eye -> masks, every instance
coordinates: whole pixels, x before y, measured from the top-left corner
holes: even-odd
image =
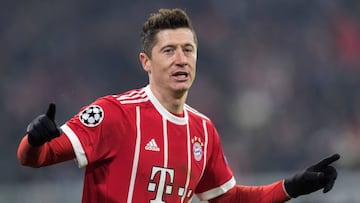
[[[184,52],[192,52],[194,50],[190,48],[186,48],[185,47]]]
[[[170,55],[174,53],[174,49],[170,47],[166,48],[163,50],[163,54],[164,53],[168,55]]]
[[[194,48],[190,46],[189,47],[185,47],[183,50],[185,54],[190,54],[194,52]]]

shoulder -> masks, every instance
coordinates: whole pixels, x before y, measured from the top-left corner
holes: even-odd
[[[129,108],[133,107],[134,105],[138,105],[145,102],[149,100],[145,93],[144,92],[143,88],[139,89],[136,89],[127,91],[123,93],[110,95],[103,96],[98,98],[89,105],[81,107],[81,113],[88,111],[91,111],[96,110],[94,111],[109,112],[122,111]]]
[[[118,102],[118,103],[123,105],[128,104],[137,104],[149,101],[149,98],[145,92],[145,88],[141,88],[139,89],[135,89],[127,91],[121,94],[114,95],[110,95],[113,100]]]
[[[133,113],[133,110],[135,106],[139,105],[139,103],[143,103],[148,100],[147,96],[144,93],[143,87],[142,89],[138,89],[130,90],[120,94],[116,94],[103,96],[98,98],[90,104],[82,107],[79,113],[79,118],[81,122],[88,126],[93,127],[101,123],[103,120],[109,123],[109,122],[118,121],[117,117],[121,116],[124,118],[128,115]]]
[[[99,103],[103,105],[110,105],[121,106],[135,104],[143,103],[149,101],[149,99],[145,92],[144,88],[139,88],[141,89],[135,89],[129,90],[123,93],[118,94],[108,95],[98,98],[95,102],[95,103]]]
[[[205,119],[207,121],[211,122],[210,118],[205,115],[194,108],[190,106],[187,104],[185,104],[185,110],[188,112],[189,116],[197,117],[201,119]]]

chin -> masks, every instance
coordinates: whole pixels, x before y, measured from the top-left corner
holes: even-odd
[[[173,88],[174,91],[179,93],[183,93],[188,91],[190,89],[191,85],[180,85],[182,86],[177,86]]]

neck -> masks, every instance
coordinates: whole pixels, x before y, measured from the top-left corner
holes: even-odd
[[[183,112],[184,107],[188,92],[189,91],[175,92],[174,92],[170,90],[169,91],[163,90],[160,91],[150,85],[150,88],[154,95],[157,99],[169,112],[177,114],[182,114]]]

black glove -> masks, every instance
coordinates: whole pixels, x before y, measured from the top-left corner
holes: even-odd
[[[318,163],[308,168],[303,172],[295,175],[291,178],[285,180],[284,184],[286,191],[291,197],[295,198],[299,196],[311,193],[323,188],[323,193],[326,193],[332,189],[334,184],[337,177],[337,172],[335,168],[329,165],[336,161],[340,158],[340,154],[335,154],[322,160]]]
[[[39,146],[47,142],[56,137],[60,136],[61,132],[61,129],[56,126],[55,119],[56,108],[55,104],[51,103],[46,113],[38,116],[27,126],[28,142],[33,146]]]

